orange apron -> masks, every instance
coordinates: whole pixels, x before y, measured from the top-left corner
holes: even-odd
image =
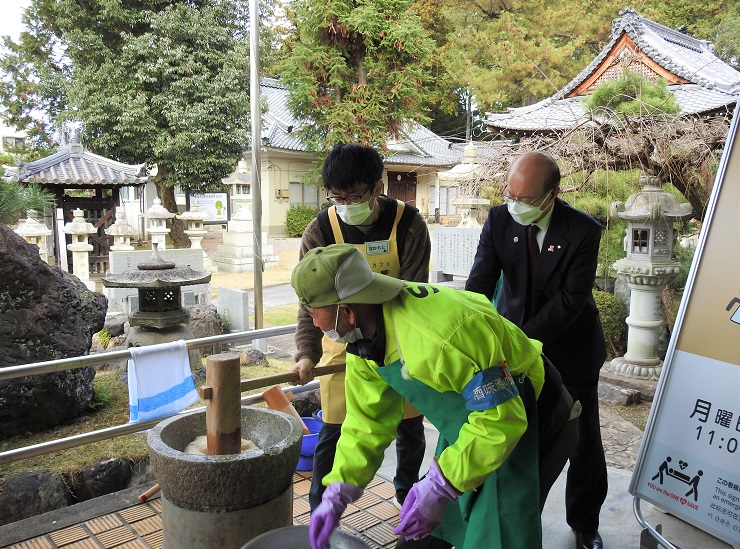
[[[396,278],[400,278],[400,262],[397,243],[397,227],[404,210],[404,204],[397,200],[397,210],[391,233],[388,240],[373,241],[355,245],[365,257],[373,272],[381,273]],[[345,373],[323,375],[320,380],[320,394],[322,406],[322,418],[325,423],[339,424],[343,422],[346,414],[345,391]],[[345,364],[346,345],[335,342],[324,336],[322,340],[323,353],[319,365],[324,366],[328,365]],[[332,206],[327,210],[334,237],[336,243],[344,243],[336,208]],[[407,402],[404,418],[416,417],[422,414]]]

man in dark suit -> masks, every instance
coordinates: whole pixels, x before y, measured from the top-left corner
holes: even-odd
[[[576,537],[576,548],[602,549],[603,543],[598,531],[600,509],[607,495],[607,472],[600,432],[597,388],[600,368],[606,357],[605,341],[592,293],[602,226],[593,218],[558,199],[560,171],[554,159],[544,152],[528,152],[516,159],[508,170],[503,205],[492,207],[482,231],[472,269],[465,288],[492,298],[499,277],[503,275],[503,283],[497,305],[499,313],[520,327],[529,337],[543,342],[543,353],[555,365],[572,397],[581,404],[578,442],[571,454],[566,487],[566,518]],[[544,462],[540,459],[542,501],[565,464],[556,459]],[[548,417],[540,417],[540,422],[548,422]]]

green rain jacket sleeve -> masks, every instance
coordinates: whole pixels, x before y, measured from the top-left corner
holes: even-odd
[[[336,454],[332,470],[321,482],[326,486],[333,482],[345,482],[364,488],[370,482],[382,463],[385,450],[396,437],[396,429],[403,417],[405,406],[404,399],[384,381],[377,372],[377,363],[347,353],[347,362],[345,383],[347,414],[342,426],[341,435],[337,444]]]
[[[449,296],[447,292],[441,291],[417,301],[437,302],[436,310],[443,311],[451,322],[437,323],[429,322],[429,315],[418,314],[411,305],[414,298],[406,299],[403,307],[395,306],[385,317],[394,321],[398,345],[410,376],[441,392],[452,391],[461,394],[463,389],[479,370],[493,366],[499,367],[505,360],[512,375],[526,374],[532,382],[537,395],[541,391],[544,375],[541,356],[541,343],[528,338],[518,328],[496,313],[484,297],[471,294]],[[516,397],[493,408],[469,413],[467,423],[461,428],[458,439],[441,453],[438,463],[445,477],[461,492],[470,491],[480,486],[493,471],[499,468],[511,452],[527,428],[526,412],[520,397]]]

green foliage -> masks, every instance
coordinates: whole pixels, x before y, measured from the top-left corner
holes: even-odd
[[[98,336],[98,340],[101,345],[104,349],[107,348],[108,344],[109,343],[112,336],[107,330],[103,329],[96,334]]]
[[[33,209],[42,214],[47,208],[51,208],[54,202],[54,198],[52,194],[36,185],[26,186],[22,186],[15,182],[8,182],[0,177],[0,223],[7,225],[14,225],[20,220],[26,217],[28,210]]]
[[[593,295],[599,314],[601,321],[605,339],[607,343],[607,361],[616,357],[623,356],[626,350],[627,342],[626,313],[623,306],[617,297],[610,293],[597,290],[593,290]]]
[[[109,377],[105,376],[96,376],[96,377],[93,383],[93,398],[89,405],[90,410],[94,410],[104,408],[112,403],[116,395],[118,389]],[[110,338],[110,334],[108,334],[108,341]],[[101,333],[104,332],[107,334],[104,329]]]
[[[637,73],[626,68],[621,77],[617,79],[607,81],[597,87],[593,93],[585,98],[584,103],[585,107],[594,114],[611,116],[619,114],[633,116],[643,116],[655,114],[676,114],[681,111],[678,103],[672,93],[668,91],[665,81],[652,82],[642,77]]]
[[[737,9],[737,0],[704,0],[700,2],[693,0],[652,0],[642,5],[639,9],[642,15],[670,28],[673,28],[699,39],[710,40],[714,38],[715,29],[725,14]]]
[[[479,2],[468,0],[444,0],[440,3],[429,0],[417,0],[428,11],[437,10],[436,19],[445,19],[447,32],[444,43],[440,43],[435,60],[444,73],[433,75],[437,81],[449,86],[448,90],[471,88],[477,104],[486,110],[500,110],[510,106],[528,105],[552,94],[564,85],[589,63],[610,38],[611,22],[623,5],[615,0],[565,0],[561,2],[527,2],[523,0]],[[424,18],[433,26],[435,17]]]
[[[211,189],[230,173],[249,142],[249,44],[243,30],[247,28],[247,0],[196,2],[180,0],[133,0],[122,3],[94,1],[81,4],[74,0],[33,0],[23,19],[29,32],[23,32],[18,43],[7,42],[8,53],[0,57],[0,67],[8,74],[0,86],[0,99],[14,125],[49,133],[43,121],[47,117],[58,129],[67,118],[83,121],[83,143],[94,152],[128,163],[146,162],[158,165],[157,187],[178,185],[194,192]],[[65,52],[61,62],[57,52]]]
[[[729,64],[740,70],[740,7],[733,12],[728,12],[717,27],[714,38],[715,54]]]
[[[684,248],[679,245],[674,246],[673,259],[681,265],[681,272],[669,283],[669,287],[675,290],[681,290],[685,287],[693,260],[696,252],[696,248],[691,246]]]
[[[334,0],[303,0],[293,3],[296,33],[291,42],[291,50],[281,67],[282,78],[289,92],[289,106],[295,117],[307,122],[297,131],[309,150],[323,151],[340,142],[357,142],[383,148],[389,135],[396,138],[409,120],[426,121],[424,115],[425,97],[423,64],[432,52],[434,44],[421,26],[417,15],[409,9],[410,0],[379,0],[351,3]]]
[[[562,187],[566,189],[574,189],[563,193],[561,197],[576,208],[586,212],[600,222],[604,228],[600,243],[597,273],[597,278],[612,277],[616,274],[613,267],[615,261],[626,256],[623,246],[623,241],[627,223],[618,217],[610,218],[609,209],[612,203],[616,201],[625,202],[630,195],[639,190],[638,180],[639,172],[635,170],[630,172],[599,171],[594,174],[587,183],[583,183],[583,174],[577,174],[568,181],[563,181]]]
[[[11,166],[15,165],[15,157],[11,154],[6,153],[4,152],[0,152],[0,176],[4,175],[5,171],[4,166]]]
[[[300,237],[311,220],[313,220],[319,211],[319,208],[302,205],[291,205],[287,212],[285,225],[289,237]]]

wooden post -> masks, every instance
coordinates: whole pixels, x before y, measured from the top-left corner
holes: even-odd
[[[206,384],[212,388],[212,398],[206,401],[206,419],[207,455],[213,455],[236,454],[240,452],[241,444],[240,359],[238,355],[233,353],[223,353],[209,356],[207,360],[206,377]]]

